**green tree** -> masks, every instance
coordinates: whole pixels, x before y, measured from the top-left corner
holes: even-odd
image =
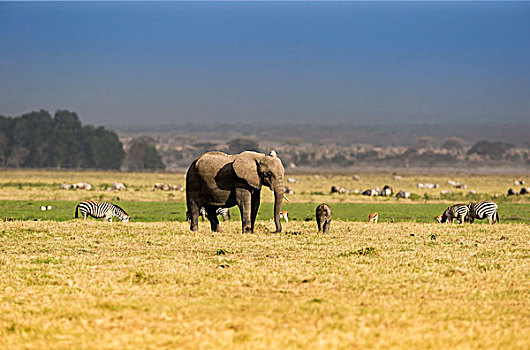
[[[516,146],[512,144],[503,142],[492,142],[483,140],[477,142],[466,154],[476,154],[484,156],[488,156],[491,160],[499,160],[503,158],[505,153]]]
[[[123,146],[115,133],[102,127],[96,128],[89,126],[83,127],[76,113],[65,110],[58,110],[53,118],[47,111],[41,110],[13,118],[0,116],[0,165],[19,167],[56,167],[75,168],[79,167],[109,169],[119,169],[125,156]]]
[[[257,151],[258,153],[259,146],[257,142],[253,139],[249,138],[236,138],[238,139],[233,139],[228,142],[228,149],[230,153],[234,154],[239,153],[245,151]]]
[[[51,164],[58,167],[75,168],[80,167],[85,164],[85,158],[82,135],[82,129],[81,124],[76,113],[63,110],[55,112],[53,123],[53,130],[51,133],[53,142],[50,147],[52,158]]]
[[[159,153],[154,144],[155,142],[152,138],[146,137],[141,137],[133,140],[127,155],[128,159],[128,170],[164,170],[166,167]]]
[[[86,167],[102,169],[120,169],[122,162],[125,157],[123,146],[118,137],[114,132],[107,130],[103,127],[94,128],[89,126],[84,128],[84,132],[86,160],[85,164]]]

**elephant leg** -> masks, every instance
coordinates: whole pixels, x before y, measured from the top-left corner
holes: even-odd
[[[214,207],[210,207],[206,208],[206,216],[209,221],[210,221],[211,229],[214,232],[222,232],[221,228],[220,227],[218,218],[216,212],[216,208]]]
[[[195,232],[198,231],[198,227],[199,207],[192,201],[188,201],[187,205],[188,207],[188,215],[187,213],[190,223],[190,230]]]
[[[261,191],[260,190],[256,190],[251,196],[251,230],[252,234],[254,232],[254,228],[255,222],[259,208],[260,204],[260,195]]]
[[[252,233],[251,216],[251,196],[250,192],[246,189],[240,188],[236,188],[236,198],[237,204],[240,210],[242,223],[242,233]]]

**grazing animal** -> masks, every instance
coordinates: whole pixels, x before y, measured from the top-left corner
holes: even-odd
[[[231,218],[230,212],[229,208],[219,207],[221,208],[216,209],[215,213],[218,217],[220,214],[223,220],[224,221],[229,221]],[[207,216],[207,212],[205,208],[203,207],[201,207],[200,211],[200,215],[203,221],[205,221]]]
[[[521,187],[520,194],[522,195],[529,194],[530,192],[530,187],[523,187],[522,189]]]
[[[391,196],[393,193],[392,187],[387,185],[386,184],[383,188],[383,190],[378,194],[381,196]]]
[[[75,218],[78,218],[78,210],[85,221],[89,215],[95,218],[104,218],[104,221],[112,221],[112,217],[117,217],[123,222],[129,222],[130,216],[121,208],[108,202],[99,202],[88,200],[79,203],[76,207]]]
[[[452,223],[454,219],[458,220],[461,225],[465,222],[466,218],[469,214],[469,209],[467,205],[463,204],[456,204],[447,208],[443,214],[436,217],[436,220],[440,223]]]
[[[378,213],[376,212],[371,212],[373,213],[369,214],[369,223],[377,223],[378,219]]]
[[[284,194],[294,194],[294,192],[290,187],[286,186],[284,188]]]
[[[286,211],[280,211],[280,219],[284,219],[287,224],[289,220],[288,219],[288,212]]]
[[[367,189],[362,192],[362,195],[367,196],[376,196],[378,195],[378,191],[374,189]]]
[[[115,182],[113,185],[113,190],[121,191],[122,190],[126,190],[126,188],[124,184],[123,183]]]
[[[509,196],[518,195],[519,193],[517,189],[510,188],[507,192],[507,196]]]
[[[332,211],[330,206],[324,203],[321,203],[316,209],[316,219],[318,228],[318,232],[322,232],[321,231],[325,234],[329,234],[330,224],[332,215]]]
[[[474,219],[483,219],[487,218],[490,224],[499,223],[498,207],[497,204],[491,201],[481,201],[479,202],[472,202],[468,204],[469,211],[468,220],[470,223],[474,223]]]
[[[398,191],[400,192],[396,193],[396,198],[410,198],[410,192],[408,191]]]

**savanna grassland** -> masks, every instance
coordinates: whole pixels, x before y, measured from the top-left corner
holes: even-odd
[[[51,348],[55,349],[130,348],[403,348],[497,348],[526,349],[530,347],[530,208],[528,197],[497,197],[502,224],[445,225],[433,223],[432,218],[452,202],[473,200],[467,193],[472,188],[478,198],[492,198],[513,186],[513,176],[413,176],[394,181],[389,174],[361,174],[361,180],[354,181],[351,175],[293,175],[299,182],[286,184],[295,191],[284,205],[292,219],[281,233],[273,233],[274,225],[270,220],[272,195],[265,189],[256,234],[242,234],[235,209],[233,221],[222,223],[224,233],[210,233],[207,223],[200,222],[199,234],[190,232],[184,220],[184,191],[164,192],[151,190],[155,181],[184,185],[184,174],[150,173],[3,171],[0,180],[0,217],[14,221],[0,221],[0,348]],[[133,221],[129,223],[73,220],[75,203],[88,198],[117,202],[131,214]],[[340,194],[329,195],[331,185],[363,189],[388,184],[417,195],[411,200]],[[330,235],[317,234],[313,208],[323,200],[331,204],[335,214]],[[439,191],[448,187],[447,178],[468,184],[468,190],[453,190],[453,197],[441,197]],[[91,191],[58,190],[60,183],[89,182],[96,188]],[[365,222],[369,211],[379,211],[381,223],[373,225]],[[431,190],[416,189],[417,182],[439,183],[442,188]],[[125,183],[127,191],[106,191],[116,181]],[[52,204],[53,210],[41,211],[39,206]]]

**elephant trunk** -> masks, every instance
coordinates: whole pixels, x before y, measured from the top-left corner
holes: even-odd
[[[276,228],[276,232],[281,232],[282,228],[280,220],[280,214],[282,202],[283,201],[284,191],[283,182],[279,182],[274,188],[274,195],[275,199],[274,204],[274,220]]]

